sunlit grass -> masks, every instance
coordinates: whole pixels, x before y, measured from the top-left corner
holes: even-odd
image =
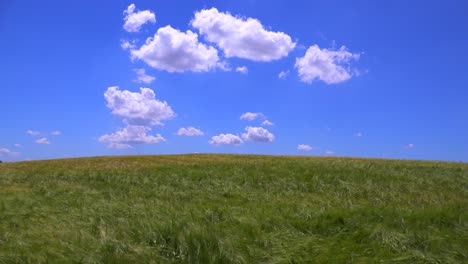
[[[88,263],[359,263],[391,262],[396,263],[468,263],[468,226],[466,222],[468,203],[468,164],[458,163],[413,161],[238,155],[181,155],[167,156],[105,157],[9,163],[0,164],[0,263],[76,262]]]

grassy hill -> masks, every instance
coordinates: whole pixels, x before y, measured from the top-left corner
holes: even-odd
[[[288,157],[237,155],[182,155],[177,156],[147,156],[87,158],[9,163],[0,164],[0,263],[72,263],[337,263],[468,263],[468,163],[305,157]]]

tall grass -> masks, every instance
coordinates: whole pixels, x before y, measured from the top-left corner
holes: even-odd
[[[468,164],[460,163],[332,158],[225,155],[181,155],[167,156],[105,157],[9,163],[0,164],[0,263],[290,263],[468,263],[468,226],[466,222],[468,203]]]

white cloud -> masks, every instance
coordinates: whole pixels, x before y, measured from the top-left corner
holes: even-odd
[[[22,145],[20,144],[15,144],[13,145],[17,148],[22,148]]]
[[[239,145],[243,143],[243,141],[239,136],[231,134],[219,134],[221,135],[213,136],[209,142],[209,144],[216,145]]]
[[[275,136],[267,130],[265,128],[259,127],[247,127],[244,129],[248,132],[243,134],[242,133],[242,138],[247,141],[258,142],[273,142],[275,138]]]
[[[282,80],[286,79],[290,72],[289,70],[285,71],[281,71],[278,75],[278,78],[280,79],[284,79]]]
[[[33,136],[39,136],[41,133],[39,131],[27,130],[27,132],[26,133]]]
[[[121,48],[125,50],[131,49],[135,49],[136,45],[135,47],[135,40],[133,40],[131,44],[129,41],[125,40],[121,40]]]
[[[164,101],[156,100],[154,91],[148,88],[140,88],[140,93],[135,92],[131,92],[127,90],[122,91],[116,86],[108,88],[104,95],[107,102],[107,107],[111,109],[113,114],[117,116],[123,117],[125,122],[131,125],[143,125],[147,126],[162,125],[161,121],[170,119],[176,116],[171,107]]]
[[[49,140],[45,137],[43,137],[35,141],[37,144],[42,144],[46,145],[51,144]]]
[[[199,129],[192,127],[188,127],[186,128],[179,128],[177,135],[182,136],[200,136],[204,135],[204,132]]]
[[[153,76],[146,74],[145,69],[134,69],[135,73],[137,74],[137,78],[135,81],[139,83],[143,83],[148,84],[152,83],[156,78]]]
[[[51,132],[51,135],[56,136],[61,135],[61,131],[55,131]]]
[[[236,72],[239,72],[243,74],[247,74],[248,72],[248,68],[245,66],[241,66],[243,67],[238,67],[236,68]]]
[[[363,137],[363,133],[359,132],[358,132],[354,134],[356,135],[354,136],[359,137]]]
[[[134,125],[128,125],[128,126],[119,131],[109,134],[102,135],[99,139],[100,142],[108,143],[108,148],[130,148],[132,144],[153,144],[167,141],[159,134],[155,136],[146,134],[152,129],[146,126]]]
[[[107,148],[116,149],[125,149],[132,148],[132,146],[128,144],[116,143],[109,143],[107,146]]]
[[[325,153],[326,155],[330,155],[334,154],[334,151],[328,150],[326,150]]]
[[[297,149],[303,151],[309,151],[313,149],[313,147],[309,145],[305,144],[301,144],[297,146]]]
[[[0,148],[0,156],[19,156],[20,153],[16,152],[14,152],[6,148]]]
[[[272,126],[275,124],[273,123],[272,122],[268,120],[264,120],[262,123],[263,126]]]
[[[193,27],[199,30],[200,34],[204,35],[207,41],[216,43],[218,47],[222,49],[227,58],[236,57],[257,61],[270,61],[279,59],[288,55],[291,50],[293,50],[296,44],[292,42],[291,37],[282,32],[274,32],[265,30],[259,20],[251,18],[245,18],[235,17],[228,13],[219,12],[215,7],[208,10],[202,10],[195,13],[194,19],[190,22]]]
[[[163,70],[170,72],[182,72],[186,71],[205,72],[217,68],[225,68],[224,64],[219,62],[218,52],[215,48],[206,45],[202,43],[198,42],[198,35],[189,30],[184,33],[169,26],[158,29],[153,38],[148,38],[145,44],[138,49],[131,49],[131,57],[142,60],[150,66],[156,69]]]
[[[403,147],[406,149],[411,149],[415,148],[415,145],[411,143],[406,145]]]
[[[135,8],[135,4],[131,4],[124,12],[125,17],[124,18],[124,23],[123,28],[128,32],[139,32],[142,25],[149,22],[151,23],[155,23],[156,19],[155,14],[148,10],[140,11],[135,12],[136,6]]]
[[[304,82],[311,83],[316,80],[321,80],[328,84],[340,83],[351,78],[353,74],[349,66],[350,61],[359,59],[359,54],[352,54],[343,46],[338,50],[320,49],[318,45],[314,45],[309,47],[304,57],[296,58],[295,68],[297,68],[300,79]]]
[[[256,119],[264,116],[263,113],[257,113],[247,112],[245,113],[240,116],[240,120],[245,120],[252,121]]]

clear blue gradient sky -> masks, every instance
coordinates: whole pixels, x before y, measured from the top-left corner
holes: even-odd
[[[0,130],[0,160],[7,161],[105,155],[199,153],[244,153],[302,155],[316,155],[468,161],[468,2],[464,0],[434,1],[359,1],[247,0],[225,1],[208,0],[138,1],[24,1],[2,0],[0,4],[0,110],[2,114]],[[188,41],[187,29],[197,34],[188,45],[174,48],[176,40]],[[139,87],[150,88],[156,95],[143,98]],[[240,116],[248,112],[261,114],[251,121]],[[144,71],[148,78],[138,82],[137,71]],[[154,47],[149,51],[143,51],[146,39],[152,37],[146,43]],[[181,135],[180,128],[198,128]],[[267,119],[275,125],[261,124]],[[257,28],[249,18],[257,19]],[[206,19],[195,19],[197,13]],[[208,52],[218,56],[209,59]],[[181,58],[188,58],[183,66]],[[130,47],[121,47],[127,41]],[[191,64],[199,58],[200,64]]]

